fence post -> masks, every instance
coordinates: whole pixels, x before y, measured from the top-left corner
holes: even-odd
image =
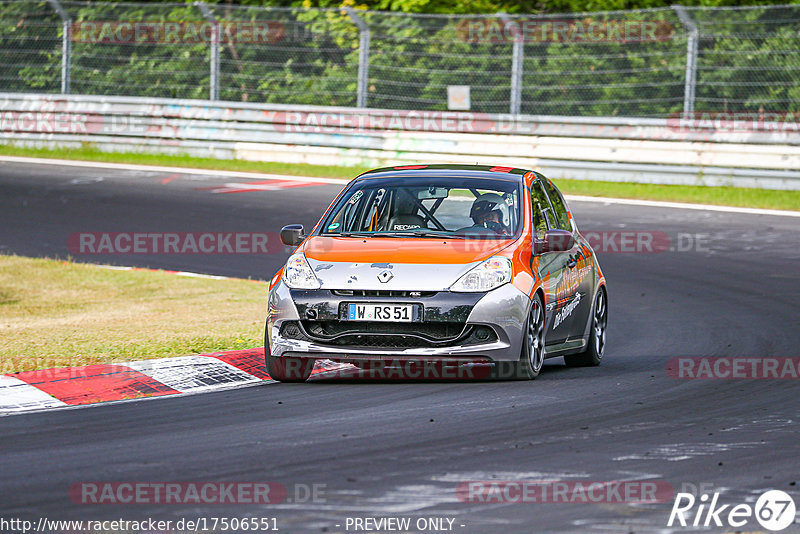
[[[367,23],[349,6],[344,8],[347,14],[357,27],[359,31],[359,58],[357,88],[357,108],[367,108],[368,79],[370,47],[370,31]]]
[[[503,23],[504,31],[506,35],[510,32],[513,37],[512,54],[510,101],[509,112],[513,115],[519,115],[521,108],[522,78],[523,72],[524,46],[524,40],[519,25],[515,24],[505,13],[497,13]]]
[[[694,113],[694,109],[696,89],[696,79],[699,37],[699,31],[695,23],[683,6],[679,5],[673,5],[672,8],[689,32],[687,40],[687,49],[685,79],[684,102],[684,119],[689,120]]]
[[[47,0],[62,20],[62,61],[61,84],[61,94],[70,94],[70,88],[71,54],[72,25],[72,21],[70,17],[57,0]]]
[[[210,76],[209,99],[213,101],[219,100],[219,89],[220,45],[220,28],[218,22],[205,3],[197,0],[194,4],[199,8],[203,16],[208,22],[212,23],[212,30],[210,48]]]

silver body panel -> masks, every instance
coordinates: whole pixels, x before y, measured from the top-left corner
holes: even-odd
[[[363,360],[395,357],[427,359],[436,358],[488,358],[494,361],[518,361],[521,352],[522,334],[531,298],[511,284],[506,284],[485,294],[473,308],[467,320],[467,324],[481,324],[491,326],[497,334],[497,341],[478,345],[395,349],[357,348],[327,345],[282,337],[279,333],[283,321],[300,319],[288,289],[281,279],[270,292],[267,330],[272,356],[300,356],[304,353],[320,358]],[[424,279],[420,278],[416,286],[404,286],[403,290],[430,290],[421,288],[432,287],[423,283]],[[440,265],[427,265],[429,272],[434,272]],[[381,270],[368,267],[374,276]],[[471,266],[458,265],[465,273]],[[399,271],[404,271],[405,265],[395,264]],[[369,285],[369,289],[377,289],[376,281]],[[450,278],[451,283],[456,278]]]
[[[409,291],[445,291],[461,276],[480,263],[478,261],[467,264],[421,264],[389,263],[326,262],[307,258],[308,262],[321,284],[321,289],[342,290],[386,290]],[[392,275],[386,282],[382,282],[378,275],[386,271]]]

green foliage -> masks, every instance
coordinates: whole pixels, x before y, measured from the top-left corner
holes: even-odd
[[[432,0],[237,0],[209,3],[215,19],[225,24],[268,23],[271,30],[268,40],[241,39],[225,30],[220,45],[220,99],[230,101],[355,106],[359,52],[359,30],[341,6],[355,7],[371,29],[368,106],[375,108],[446,110],[447,85],[470,85],[473,111],[506,113],[509,108],[513,39],[496,17],[423,16],[418,13],[545,13],[658,6],[658,10],[564,15],[541,18],[518,14],[514,20],[520,25],[565,22],[580,29],[591,24],[659,24],[659,39],[592,39],[526,38],[524,46],[522,112],[530,114],[616,116],[664,116],[682,111],[688,31],[673,9],[656,0],[556,1]],[[739,10],[691,9],[690,13],[700,29],[696,109],[702,111],[797,111],[800,98],[800,35],[797,31],[800,6],[777,6]],[[94,42],[73,32],[71,78],[71,93],[190,98],[207,98],[210,90],[210,41]],[[59,93],[61,80],[61,21],[46,1],[0,1],[0,91]],[[203,15],[194,4],[87,2],[61,0],[75,24],[107,21],[204,23]],[[730,0],[700,0],[702,5],[723,5]]]

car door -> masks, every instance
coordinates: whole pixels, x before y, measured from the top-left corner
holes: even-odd
[[[558,228],[572,232],[575,238],[575,244],[570,250],[562,253],[566,256],[566,270],[561,282],[562,286],[560,291],[562,298],[559,302],[559,308],[553,320],[559,324],[554,330],[563,329],[558,335],[561,340],[579,338],[583,335],[585,324],[592,307],[591,290],[591,263],[593,259],[577,233],[566,203],[560,192],[549,180],[542,180],[542,184],[547,194],[554,212]]]
[[[561,311],[573,295],[567,292],[568,288],[567,280],[570,269],[568,265],[572,252],[562,252],[556,251],[538,253],[539,259],[538,273],[541,278],[546,300],[545,305],[546,310],[545,339],[547,345],[557,344],[566,341],[570,331],[564,320],[569,318],[561,315]],[[532,224],[535,240],[543,242],[547,230],[559,228],[559,221],[556,213],[540,180],[536,178],[531,185],[531,211],[533,219]]]

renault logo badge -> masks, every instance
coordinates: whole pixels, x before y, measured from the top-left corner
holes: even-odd
[[[391,280],[393,276],[392,272],[388,270],[384,270],[377,275],[378,280],[382,283],[386,283]]]

